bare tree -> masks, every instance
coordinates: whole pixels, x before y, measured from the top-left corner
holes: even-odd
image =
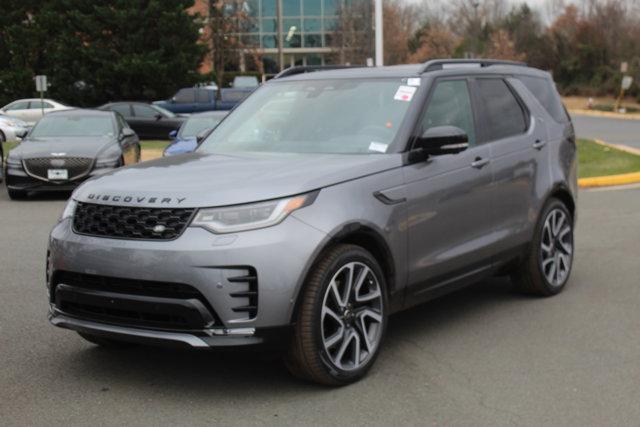
[[[240,33],[247,32],[250,26],[255,24],[250,12],[248,3],[244,0],[211,0],[209,4],[208,30],[211,43],[211,56],[216,79],[216,83],[219,88],[223,87],[225,69],[230,66],[236,68],[240,55],[248,51],[256,63],[257,69],[262,70],[262,62],[257,50],[257,46],[248,45],[241,38]],[[218,91],[216,97],[220,98],[222,92]]]

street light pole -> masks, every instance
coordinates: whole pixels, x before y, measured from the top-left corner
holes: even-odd
[[[382,66],[384,61],[383,42],[383,17],[382,0],[375,0],[375,66]]]
[[[277,28],[277,33],[278,63],[279,71],[282,71],[284,68],[283,41],[283,21],[282,4],[282,0],[276,0]]]

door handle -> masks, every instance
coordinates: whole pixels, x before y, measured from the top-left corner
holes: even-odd
[[[533,144],[533,148],[539,150],[543,148],[546,144],[548,142],[541,140],[537,139]]]
[[[489,163],[491,161],[488,159],[484,159],[480,157],[477,157],[471,164],[471,166],[475,168],[480,169]]]

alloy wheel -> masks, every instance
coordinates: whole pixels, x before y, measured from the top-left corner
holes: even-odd
[[[541,269],[548,283],[553,286],[561,286],[567,280],[571,267],[573,252],[573,238],[572,225],[566,213],[560,209],[554,209],[549,212],[546,218],[543,228],[542,234],[540,255]]]
[[[379,282],[371,268],[360,262],[350,262],[339,268],[332,278],[325,292],[321,314],[321,323],[322,343],[325,351],[332,364],[339,369],[346,371],[351,371],[359,368],[366,364],[376,352],[382,336],[383,320],[383,297]]]

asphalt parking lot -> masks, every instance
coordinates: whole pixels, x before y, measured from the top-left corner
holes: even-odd
[[[637,425],[640,415],[640,288],[638,280],[640,276],[640,188],[611,191],[581,191],[574,272],[565,292],[555,298],[541,299],[520,296],[510,291],[508,281],[495,279],[392,317],[386,343],[372,373],[360,383],[340,389],[323,388],[293,379],[279,362],[246,353],[241,356],[147,348],[111,352],[89,345],[73,333],[47,325],[47,302],[43,281],[47,234],[64,207],[63,197],[48,197],[22,202],[9,202],[4,186],[0,185],[0,336],[0,418],[2,425],[165,425],[300,424],[373,425]]]

